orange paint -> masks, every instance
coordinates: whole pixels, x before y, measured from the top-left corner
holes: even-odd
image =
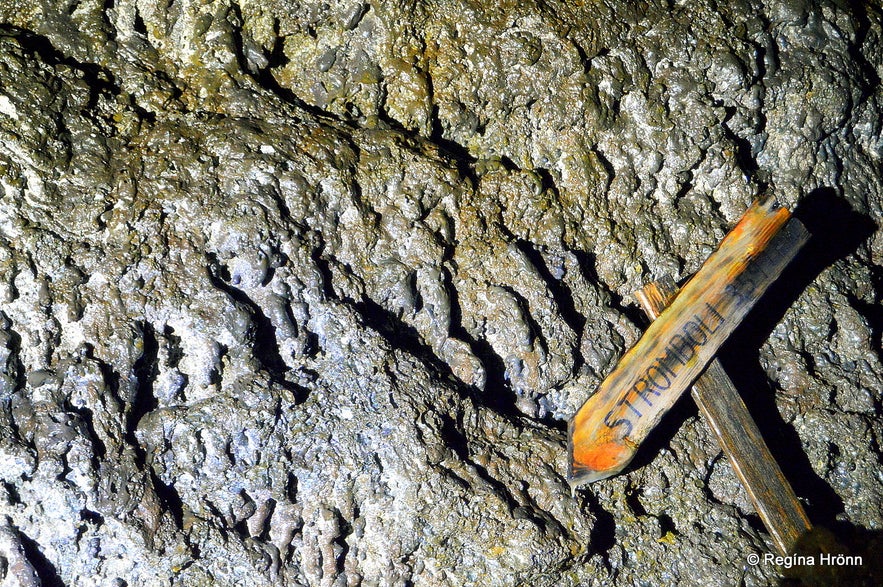
[[[587,469],[592,471],[599,472],[605,471],[613,468],[621,464],[631,456],[631,450],[624,440],[622,441],[612,441],[600,445],[587,447],[583,446],[574,455],[576,460]]]

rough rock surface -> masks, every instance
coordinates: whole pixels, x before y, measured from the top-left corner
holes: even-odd
[[[565,479],[565,422],[644,327],[629,294],[655,275],[685,276],[695,270],[755,196],[771,188],[812,226],[817,239],[721,354],[811,517],[859,552],[883,531],[881,300],[883,293],[883,91],[883,13],[871,3],[765,1],[575,2],[204,0],[0,1],[0,585],[549,585],[770,584],[783,569],[746,563],[747,554],[769,552],[769,540],[709,431],[686,398],[668,417],[629,473],[572,493]]]

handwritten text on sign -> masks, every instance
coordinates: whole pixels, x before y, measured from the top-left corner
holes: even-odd
[[[625,436],[629,435],[634,427],[631,420],[623,416],[613,420],[620,406],[625,405],[638,419],[644,414],[634,405],[639,399],[652,408],[653,402],[649,396],[659,396],[670,387],[680,371],[695,357],[697,349],[708,342],[709,335],[713,335],[724,321],[724,317],[710,304],[706,303],[706,313],[696,314],[692,320],[683,325],[677,334],[673,334],[662,355],[653,360],[629,391],[605,417],[604,422],[608,427],[626,426]]]

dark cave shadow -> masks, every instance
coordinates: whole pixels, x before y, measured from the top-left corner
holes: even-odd
[[[878,229],[877,223],[867,215],[856,211],[831,187],[813,190],[795,209],[794,216],[804,223],[811,234],[809,242],[766,293],[762,302],[755,307],[720,350],[719,357],[747,406],[772,454],[799,498],[816,529],[797,545],[796,552],[808,552],[816,555],[820,552],[861,555],[864,561],[862,567],[838,567],[817,565],[786,570],[782,585],[878,585],[883,577],[880,554],[883,543],[883,532],[868,529],[838,518],[845,510],[843,501],[830,485],[814,471],[795,429],[782,418],[775,401],[774,389],[759,362],[760,348],[796,300],[824,270],[853,253]],[[870,323],[873,341],[879,341],[883,324],[880,309],[864,307],[859,310]],[[873,286],[879,290],[881,286],[879,275],[875,273]]]
[[[838,585],[877,587],[883,583],[883,559],[880,555],[883,550],[883,530],[871,530],[851,524],[841,523],[833,530],[817,526],[810,532],[802,537],[793,551],[795,563],[791,568],[782,568],[782,578],[777,582],[780,587],[824,587]],[[850,557],[860,557],[862,564],[825,564],[820,560],[823,554]],[[813,557],[813,564],[803,564],[801,557]]]
[[[796,493],[804,502],[808,515],[814,523],[830,529],[839,541],[858,544],[868,541],[855,538],[868,534],[867,530],[836,519],[844,510],[844,503],[830,485],[815,473],[795,430],[783,420],[776,405],[772,386],[760,365],[759,350],[788,310],[812,282],[829,266],[856,251],[878,228],[871,218],[854,210],[833,188],[815,189],[801,201],[794,214],[812,234],[809,242],[769,289],[720,350],[718,356],[742,396],[770,449]],[[651,463],[662,449],[669,446],[674,435],[687,419],[698,415],[698,410],[693,401],[679,401],[644,442],[628,470],[633,471]],[[877,341],[881,330],[879,314],[866,313]]]
[[[64,587],[64,583],[58,573],[56,568],[43,553],[39,544],[33,539],[16,529],[18,536],[27,559],[34,569],[42,587]]]
[[[804,499],[807,513],[813,522],[834,530],[838,526],[837,515],[844,511],[843,502],[830,485],[815,473],[795,429],[783,420],[776,405],[773,387],[760,364],[760,348],[796,300],[822,272],[834,263],[854,252],[876,229],[876,224],[869,217],[855,211],[831,188],[820,188],[810,193],[795,209],[794,216],[804,223],[812,236],[801,252],[770,287],[759,304],[747,316],[720,350],[719,358],[736,386],[776,460],[798,496]]]

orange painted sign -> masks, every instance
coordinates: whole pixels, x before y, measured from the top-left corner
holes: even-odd
[[[622,358],[619,363],[569,422],[570,482],[575,485],[607,478],[622,471],[633,458],[638,446],[711,360],[719,348],[809,237],[806,228],[771,197],[754,203],[696,274],[684,286],[674,300],[650,326],[642,337]]]

